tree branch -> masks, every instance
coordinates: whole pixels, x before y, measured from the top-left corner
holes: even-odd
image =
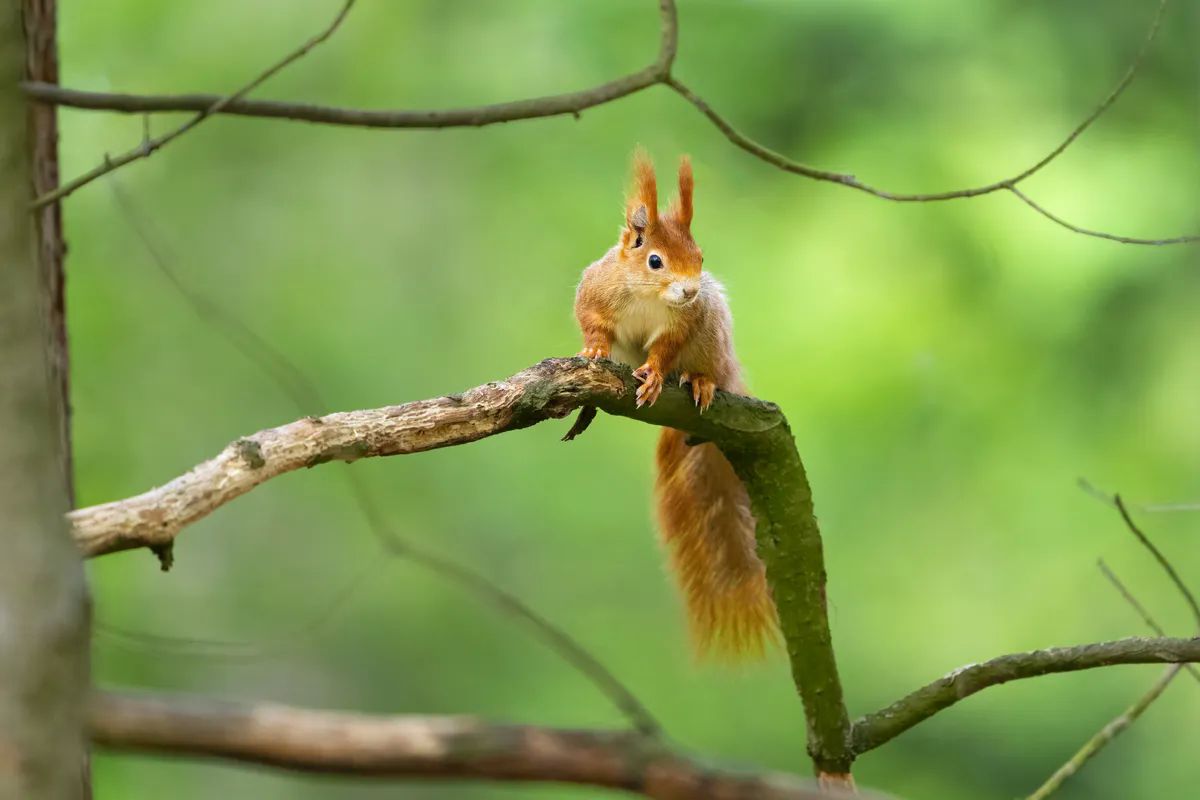
[[[489,724],[469,717],[379,716],[300,709],[264,703],[238,704],[179,696],[100,692],[91,703],[90,726],[93,741],[106,747],[183,756],[223,758],[292,770],[376,777],[468,779],[584,784],[626,791],[661,800],[690,800],[701,797],[746,800],[816,800],[827,796],[807,782],[787,774],[741,772],[704,764],[669,749],[659,741],[630,732],[555,729],[530,726]]]
[[[1098,562],[1098,567],[1122,597],[1126,600],[1142,619],[1150,630],[1160,637],[1166,637],[1165,631],[1149,613],[1139,600],[1135,597],[1120,579],[1101,558]],[[1200,683],[1200,672],[1193,664],[1188,664],[1184,668]]]
[[[1166,663],[1200,663],[1200,638],[1136,638],[1032,651],[1001,656],[984,662],[963,667],[921,688],[880,711],[868,715],[854,722],[852,737],[854,752],[860,754],[883,744],[936,713],[985,688],[1014,680],[1121,664]]]
[[[134,548],[169,544],[182,529],[271,478],[331,461],[351,462],[361,458],[407,454],[466,443],[564,415],[592,395],[603,395],[616,404],[632,379],[627,371],[578,359],[547,360],[504,381],[490,383],[460,394],[395,406],[306,417],[286,425],[262,431],[230,443],[221,453],[162,486],[131,498],[79,509],[69,514],[79,546],[88,557]]]
[[[32,99],[75,107],[147,113],[154,111],[198,111],[196,116],[164,135],[152,139],[147,135],[140,145],[115,158],[106,156],[102,164],[34,200],[31,205],[35,211],[67,196],[91,182],[127,164],[149,156],[211,116],[222,113],[238,115],[274,117],[364,127],[425,127],[481,126],[513,120],[578,113],[582,110],[615,100],[661,82],[670,71],[677,49],[677,28],[674,0],[659,0],[661,19],[660,49],[655,62],[640,71],[585,91],[478,107],[443,111],[421,111],[377,112],[354,109],[339,109],[301,104],[254,101],[244,98],[249,92],[329,38],[341,24],[356,0],[348,0],[328,27],[233,94],[228,96],[193,94],[151,99],[150,107],[136,108],[142,99],[132,95],[101,95],[64,89],[52,83],[26,82],[20,86]]]
[[[1149,539],[1133,520],[1121,496],[1117,494],[1111,498],[1114,504],[1127,528],[1151,554],[1183,597],[1200,629],[1200,604],[1190,589],[1174,567],[1161,551]]]
[[[1200,234],[1154,239],[1121,236],[1078,226],[1049,211],[1015,187],[1048,165],[1114,104],[1132,82],[1161,27],[1168,0],[1160,0],[1149,29],[1125,73],[1101,103],[1043,158],[1009,178],[974,187],[931,193],[900,193],[870,186],[854,176],[809,166],[781,155],[745,135],[671,73],[679,37],[674,0],[659,0],[661,23],[660,51],[654,63],[635,73],[584,91],[489,105],[443,110],[369,110],[280,101],[249,100],[239,94],[232,97],[211,94],[143,95],[81,91],[42,82],[23,82],[22,89],[35,101],[82,109],[137,113],[193,111],[367,128],[426,128],[477,127],[511,121],[574,114],[660,84],[669,87],[704,114],[731,143],[760,160],[786,172],[855,189],[881,199],[897,202],[934,202],[975,197],[1007,189],[1038,214],[1075,233],[1133,245],[1168,245],[1200,242]]]
[[[23,82],[20,87],[30,98],[40,102],[81,109],[137,113],[205,111],[225,100],[216,113],[239,116],[281,119],[339,126],[375,128],[427,128],[480,127],[507,122],[574,114],[622,98],[663,82],[670,71],[677,53],[678,31],[675,0],[658,0],[660,15],[660,36],[659,51],[653,63],[636,72],[585,90],[487,105],[438,110],[374,110],[318,105],[309,103],[232,98],[214,94],[142,95],[80,91],[42,82]]]
[[[677,387],[666,390],[654,406],[637,409],[634,398],[636,384],[629,369],[611,362],[550,358],[509,378],[451,396],[382,408],[309,417],[237,440],[212,459],[160,487],[131,498],[75,511],[70,516],[78,544],[89,557],[137,547],[160,547],[172,542],[181,529],[271,478],[326,462],[412,453],[470,442],[565,415],[579,406],[593,406],[612,414],[675,428],[720,446],[746,487],[757,522],[758,551],[772,585],[795,680],[806,711],[809,754],[821,772],[846,773],[850,768],[849,727],[827,621],[823,551],[806,476],[786,420],[775,405],[722,392],[703,416],[695,407],[689,393]]]
[[[1123,236],[1081,227],[1062,218],[1031,199],[1028,195],[1014,185],[1005,187],[1020,200],[1036,212],[1062,227],[1073,232],[1086,236],[1127,244],[1137,245],[1158,246],[1195,243],[1200,241],[1200,235],[1185,235],[1167,238],[1151,239]]]
[[[233,103],[240,99],[274,75],[328,39],[340,26],[354,4],[357,0],[346,0],[332,21],[325,29],[293,51],[231,95],[217,98],[194,117],[166,134],[152,139],[147,126],[145,138],[139,146],[115,158],[106,157],[101,164],[84,174],[35,199],[30,205],[35,211],[67,196],[91,182],[129,163],[147,157]]]

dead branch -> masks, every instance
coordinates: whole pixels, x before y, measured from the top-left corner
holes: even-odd
[[[196,757],[216,757],[292,770],[377,777],[471,779],[582,784],[621,790],[660,800],[726,799],[731,800],[813,800],[828,797],[809,782],[787,774],[742,772],[701,763],[666,747],[661,741],[630,732],[553,729],[532,726],[491,724],[468,717],[422,716],[379,716],[301,709],[264,703],[236,704],[208,699],[109,691],[95,696],[89,713],[92,741],[111,748]]]
[[[216,456],[165,484],[135,497],[76,510],[69,515],[79,545],[88,557],[139,547],[168,545],[182,529],[266,481],[289,472],[333,461],[351,462],[361,458],[408,454],[464,443],[565,415],[586,397],[598,393],[616,399],[626,390],[621,370],[576,359],[547,360],[504,381],[490,383],[460,394],[396,406],[307,417],[236,440]]]

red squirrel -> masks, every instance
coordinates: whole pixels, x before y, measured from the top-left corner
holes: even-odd
[[[692,396],[702,414],[711,404],[716,389],[745,394],[732,344],[732,320],[722,285],[702,268],[704,258],[691,233],[694,182],[690,161],[685,155],[680,164],[678,201],[659,215],[655,172],[647,156],[639,150],[633,158],[633,182],[618,243],[584,271],[576,296],[575,311],[584,339],[582,357],[613,359],[635,368],[637,406],[655,403],[668,373],[678,372],[680,385],[690,384]],[[761,655],[767,644],[778,640],[778,618],[755,543],[755,525],[746,491],[725,456],[711,442],[688,446],[684,432],[664,427],[657,446],[656,503],[662,537],[685,600],[692,638],[698,652],[728,658]]]

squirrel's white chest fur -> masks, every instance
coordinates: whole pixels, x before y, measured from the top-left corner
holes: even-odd
[[[634,297],[624,304],[617,315],[612,352],[613,359],[636,368],[645,362],[649,347],[669,326],[671,310],[667,304],[657,297]]]

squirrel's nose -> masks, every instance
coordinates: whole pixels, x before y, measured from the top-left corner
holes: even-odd
[[[693,299],[698,293],[698,289],[693,287],[687,287],[683,288],[682,292],[684,299],[689,300]]]

